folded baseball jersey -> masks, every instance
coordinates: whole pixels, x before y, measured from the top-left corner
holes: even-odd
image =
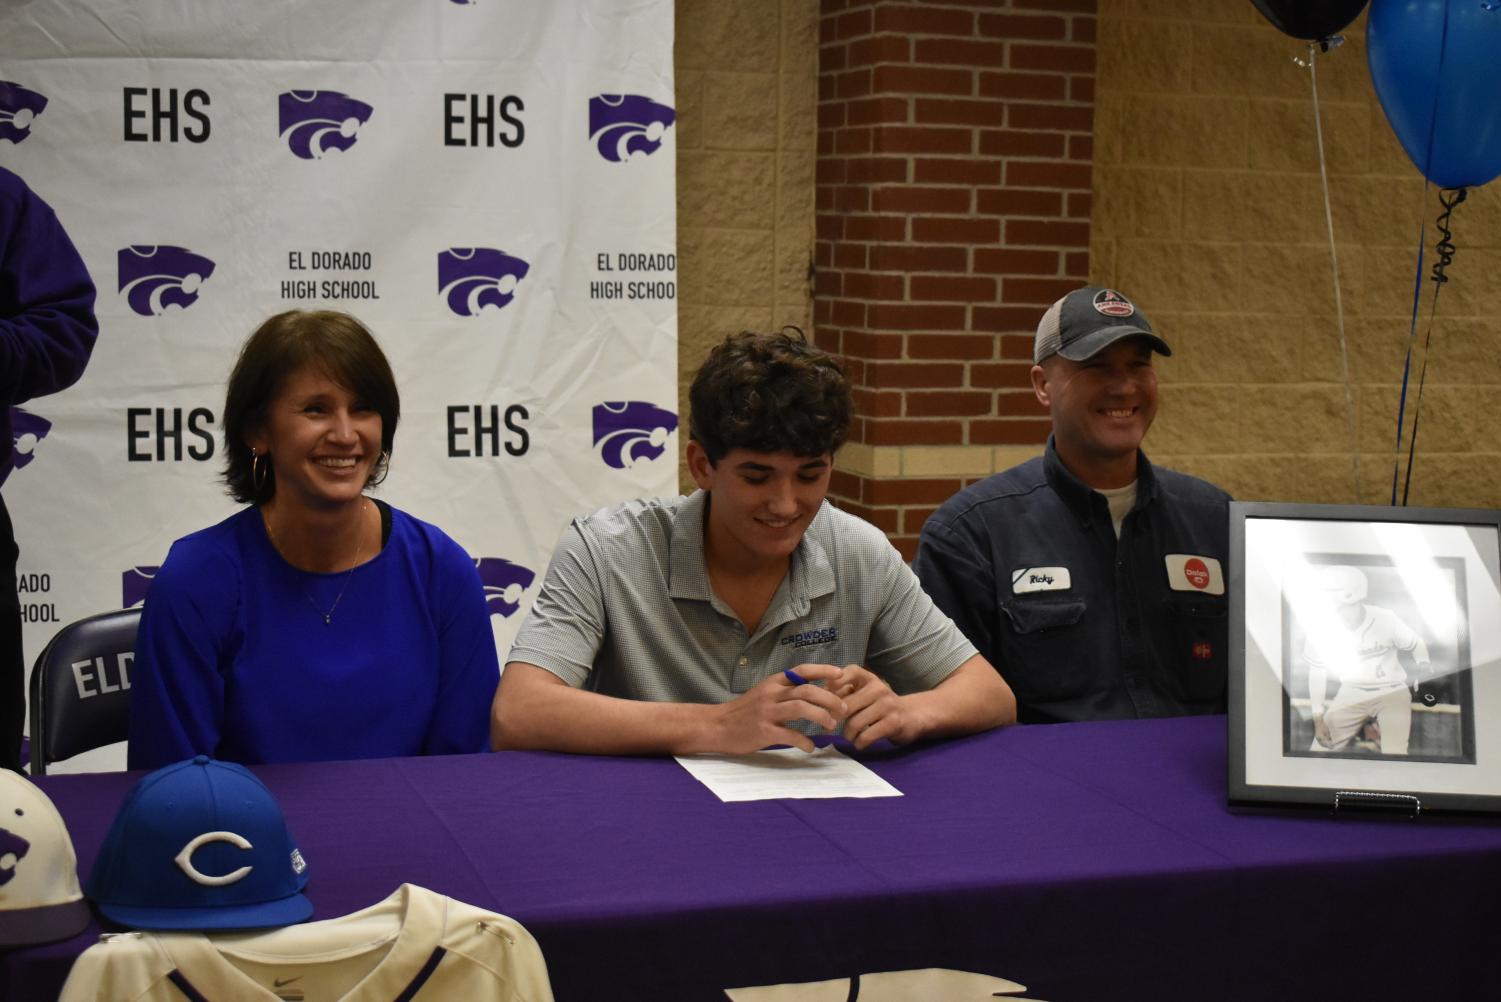
[[[384,901],[346,916],[273,930],[239,934],[130,933],[107,936],[77,958],[59,1001],[128,1000],[132,1002],[242,1002],[386,1002],[480,998],[517,1002],[551,1002],[552,994],[544,960],[535,939],[516,921],[406,883]]]

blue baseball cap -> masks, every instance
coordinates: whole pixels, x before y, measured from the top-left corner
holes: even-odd
[[[307,866],[288,831],[281,808],[269,790],[245,767],[201,756],[156,770],[141,779],[126,797],[101,849],[84,888],[104,916],[124,926],[157,930],[202,930],[276,927],[306,921],[314,906],[302,892],[307,882]]]

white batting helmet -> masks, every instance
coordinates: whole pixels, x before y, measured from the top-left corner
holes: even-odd
[[[1336,566],[1325,569],[1320,575],[1320,588],[1328,594],[1338,605],[1351,605],[1364,601],[1368,593],[1368,582],[1364,573],[1356,567],[1346,566]]]

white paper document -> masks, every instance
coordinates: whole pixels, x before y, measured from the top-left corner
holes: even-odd
[[[901,792],[860,763],[840,753],[836,747],[829,745],[810,753],[794,748],[761,751],[742,756],[712,755],[678,756],[677,761],[725,803],[770,799],[861,798],[902,796]]]
[[[946,1002],[981,1002],[1001,997],[1006,1002],[1038,1002],[1018,997],[1012,993],[1026,991],[1025,986],[1007,979],[954,970],[932,968],[926,969],[863,974],[854,979],[846,978],[818,982],[726,989],[725,994],[734,1002],[846,1002],[857,997],[860,1002],[905,1002],[940,999]]]

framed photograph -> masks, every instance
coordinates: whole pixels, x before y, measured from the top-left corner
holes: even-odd
[[[1231,593],[1229,709],[1229,799],[1233,806],[1410,816],[1462,812],[1501,816],[1501,511],[1231,502]]]

